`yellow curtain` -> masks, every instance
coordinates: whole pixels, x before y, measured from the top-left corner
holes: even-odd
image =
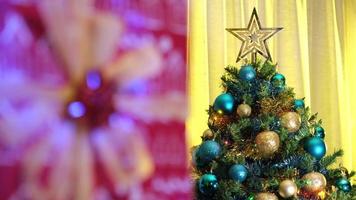
[[[329,154],[340,147],[346,151],[341,163],[346,167],[356,170],[356,76],[356,16],[356,0],[315,0],[311,1],[305,0],[190,0],[189,5],[189,100],[190,114],[187,122],[189,145],[195,145],[201,142],[200,137],[207,126],[207,115],[205,111],[214,100],[217,95],[221,93],[220,80],[224,67],[230,64],[238,66],[234,63],[241,43],[224,29],[231,28],[246,27],[254,6],[256,8],[263,27],[284,27],[283,31],[278,33],[267,42],[269,46],[273,60],[278,62],[280,72],[285,75],[289,86],[294,87],[297,97],[306,97],[306,104],[310,106],[313,112],[318,112],[326,132],[326,140]]]

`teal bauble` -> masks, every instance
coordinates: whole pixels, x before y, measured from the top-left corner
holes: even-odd
[[[235,109],[235,102],[234,98],[231,94],[227,93],[226,93],[219,95],[215,100],[213,105],[213,109],[217,112],[221,114],[230,114],[234,113]]]
[[[276,88],[278,88],[276,89],[280,91],[283,90],[285,88],[285,84],[286,80],[284,76],[285,75],[283,75],[279,73],[275,73],[277,74],[273,75],[270,81],[273,87],[274,86]]]
[[[284,75],[280,74],[281,73],[276,73],[276,74],[272,76],[271,81],[272,84],[275,85],[285,85],[285,83],[286,79],[285,79]]]
[[[325,155],[326,151],[326,146],[323,140],[324,139],[322,139],[318,137],[309,137],[304,144],[304,149],[311,155],[318,160],[319,160]]]
[[[317,137],[324,139],[325,137],[325,133],[324,129],[320,126],[316,126],[318,127],[315,127],[314,132],[314,136]]]
[[[247,66],[243,66],[239,71],[239,78],[244,81],[251,81],[255,79],[256,77],[256,72],[252,65],[245,65]]]
[[[295,110],[299,109],[303,109],[305,106],[304,100],[302,99],[298,99],[294,100],[294,106],[293,106]]]
[[[216,142],[211,140],[207,140],[202,143],[199,148],[196,155],[197,159],[200,163],[198,164],[204,164],[209,162],[215,159],[219,156],[221,152],[221,148],[219,144]]]
[[[234,165],[230,167],[229,172],[229,177],[234,180],[241,183],[242,182],[246,180],[248,173],[248,172],[245,166],[243,165],[238,164],[234,164]]]
[[[351,190],[351,184],[349,180],[345,178],[339,178],[336,182],[336,184],[337,188],[345,192],[350,192]]]
[[[207,195],[211,195],[215,193],[217,191],[218,187],[218,182],[216,176],[212,174],[204,174],[199,180],[198,185],[199,191],[203,194]]]

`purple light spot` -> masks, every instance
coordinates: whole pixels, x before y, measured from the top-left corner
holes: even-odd
[[[86,77],[86,83],[88,87],[89,88],[93,90],[94,90],[98,89],[101,85],[102,80],[101,79],[101,75],[97,72],[89,72]]]
[[[129,84],[122,88],[124,92],[127,92],[133,94],[138,94],[138,95],[142,94],[146,94],[148,91],[148,87],[149,83],[147,81],[141,80],[135,80],[129,83]]]
[[[78,101],[73,101],[75,102],[71,102],[68,106],[67,110],[70,116],[74,118],[79,118],[85,115],[86,110],[84,104],[82,102]]]
[[[144,17],[139,13],[134,11],[130,11],[126,13],[124,17],[126,20],[128,25],[132,26],[133,27],[139,28],[141,27],[145,27],[146,23],[146,21],[147,21],[145,17]]]
[[[134,124],[133,120],[127,117],[114,113],[110,115],[109,120],[109,125],[114,128],[119,128],[123,131],[128,132],[134,128]]]

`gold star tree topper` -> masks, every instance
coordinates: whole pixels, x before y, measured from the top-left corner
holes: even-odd
[[[256,9],[254,8],[247,28],[227,28],[226,30],[242,41],[242,43],[239,54],[237,58],[236,62],[238,62],[247,55],[251,53],[252,58],[252,62],[256,62],[256,54],[258,53],[264,57],[268,60],[272,60],[270,54],[268,47],[265,41],[272,36],[283,28],[262,28],[257,13]]]

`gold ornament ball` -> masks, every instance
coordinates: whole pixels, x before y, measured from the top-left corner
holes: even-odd
[[[262,192],[264,193],[259,193],[255,196],[255,200],[278,200],[278,198],[275,194],[267,192]]]
[[[256,137],[255,141],[258,152],[261,157],[266,158],[272,157],[273,154],[279,149],[280,143],[279,135],[273,131],[265,131],[260,133],[256,136]]]
[[[214,133],[209,129],[208,129],[204,131],[203,134],[203,138],[208,139],[213,139],[214,135]]]
[[[285,198],[289,198],[296,195],[298,190],[297,187],[297,185],[291,180],[287,180],[289,179],[282,181],[279,186],[279,193],[281,197]]]
[[[294,132],[298,131],[301,125],[301,118],[299,114],[295,112],[288,112],[284,114],[283,115],[281,118],[281,122],[282,126],[288,130],[288,132]]]
[[[240,104],[237,108],[237,114],[241,117],[247,117],[251,115],[251,107],[247,104]]]
[[[323,174],[316,172],[312,172],[305,174],[302,178],[302,179],[307,181],[308,182],[306,186],[303,187],[304,190],[311,193],[315,193],[314,194],[324,190],[327,184],[326,178],[325,178]]]

